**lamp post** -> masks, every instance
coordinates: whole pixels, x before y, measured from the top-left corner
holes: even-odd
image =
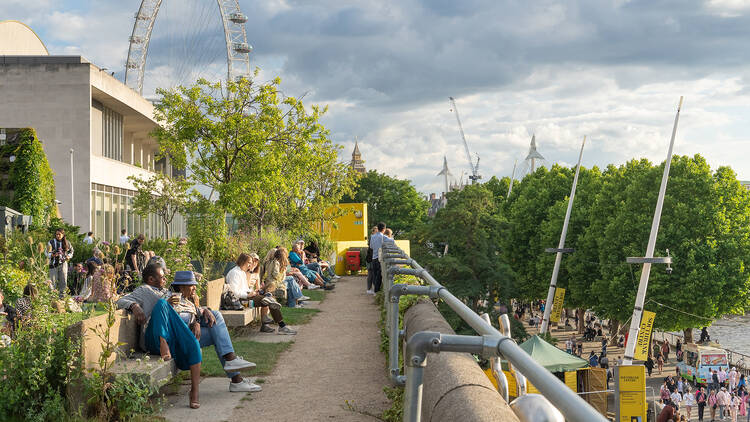
[[[556,253],[556,256],[547,297],[545,304],[545,309],[539,333],[543,335],[548,330],[553,302],[555,294],[557,281],[563,253],[569,253],[574,250],[565,247],[565,242],[569,222],[576,191],[583,151],[585,144],[586,137],[584,136],[581,146],[580,152],[568,203],[565,217],[559,242],[558,248],[550,248],[545,251]]]
[[[657,237],[665,194],[671,163],[676,132],[681,108],[683,101],[683,97],[680,97],[668,151],[653,219],[645,257],[641,258],[628,258],[626,262],[633,263],[642,263],[643,265],[633,313],[631,320],[627,343],[625,349],[623,360],[623,365],[631,365],[634,358],[636,342],[639,332],[645,299],[652,263],[671,263],[671,258],[666,258],[654,257],[655,244]]]
[[[71,197],[70,201],[71,207],[71,225],[75,225],[75,220],[74,197],[74,167],[73,158],[74,150],[72,147],[70,150],[70,165],[71,193]]]

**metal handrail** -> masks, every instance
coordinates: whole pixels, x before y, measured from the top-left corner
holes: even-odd
[[[379,256],[386,299],[386,317],[391,354],[398,353],[398,344],[403,333],[398,329],[398,296],[394,294],[395,306],[391,294],[395,274],[406,274],[418,277],[433,288],[430,295],[443,300],[457,315],[474,329],[485,341],[483,351],[488,354],[499,353],[533,384],[569,421],[597,421],[604,422],[608,420],[569,388],[555,376],[536,362],[510,338],[501,333],[440,284],[431,274],[392,242],[384,242],[379,252]],[[419,420],[419,408],[415,409],[415,399],[421,402],[421,372],[413,370],[407,355],[404,360],[409,370],[404,378],[398,374],[399,368],[391,366],[391,379],[398,384],[406,383],[406,397],[404,421]],[[436,348],[440,342],[427,343],[428,349],[431,343]],[[408,265],[412,268],[402,268],[401,265]],[[414,378],[409,379],[410,371]],[[407,344],[407,348],[416,347]],[[422,350],[427,353],[433,350]]]

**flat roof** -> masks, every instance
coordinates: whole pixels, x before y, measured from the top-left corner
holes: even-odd
[[[90,62],[81,56],[42,56],[20,55],[0,55],[0,64],[90,64]]]

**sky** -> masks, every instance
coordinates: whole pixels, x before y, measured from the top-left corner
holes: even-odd
[[[261,81],[280,76],[285,94],[304,97],[306,104],[329,105],[323,122],[341,148],[340,159],[348,161],[357,138],[367,168],[410,180],[424,194],[443,191],[442,178],[437,176],[446,155],[451,173],[466,180],[470,168],[448,96],[455,98],[473,160],[480,157],[479,174],[484,178],[510,176],[516,159],[519,163],[516,177],[521,177],[532,134],[548,164],[575,165],[583,136],[587,136],[582,165],[603,167],[643,156],[657,163],[665,159],[679,97],[685,97],[676,139],[675,155],[703,154],[713,167],[731,166],[742,180],[750,179],[750,78],[750,0],[579,0],[573,1],[457,0],[239,0],[241,9],[249,18],[245,28],[252,47],[251,66],[259,68]],[[123,79],[130,33],[141,0],[0,0],[0,19],[17,19],[33,27],[53,54],[79,54]],[[222,29],[214,0],[164,0],[152,36],[147,65],[146,90],[199,75],[220,79],[226,70]]]

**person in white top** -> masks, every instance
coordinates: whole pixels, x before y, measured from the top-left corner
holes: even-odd
[[[84,236],[83,242],[87,244],[92,244],[94,243],[93,232],[88,232],[86,236],[85,238]]]
[[[258,258],[257,254],[251,254],[247,257],[250,259],[243,259],[247,256],[244,253],[237,261],[237,265],[230,270],[225,277],[225,282],[235,295],[240,299],[247,299],[255,295],[255,290],[259,287],[255,284],[251,287],[249,284],[248,269],[258,266]]]
[[[728,376],[729,384],[729,391],[732,392],[736,389],[739,377],[739,375],[736,369],[737,368],[732,367],[732,368],[729,372]]]
[[[682,398],[681,394],[675,390],[670,396],[670,400],[676,405],[679,410],[680,405],[681,407]]]
[[[691,418],[691,411],[692,407],[696,405],[696,400],[695,396],[692,392],[691,388],[688,386],[684,395],[683,400],[683,404],[685,408],[688,422]]]
[[[123,245],[129,242],[129,236],[128,238],[126,229],[122,229],[121,231],[121,235],[119,239],[119,244]]]

